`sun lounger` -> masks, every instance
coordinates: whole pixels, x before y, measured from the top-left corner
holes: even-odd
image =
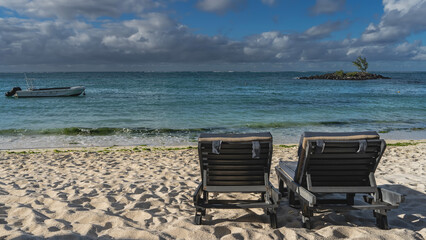
[[[279,191],[288,197],[290,206],[300,206],[302,211],[302,222],[307,229],[312,227],[311,219],[315,210],[331,209],[340,210],[373,210],[377,226],[383,229],[389,229],[387,221],[387,211],[397,208],[404,199],[403,195],[387,190],[379,188],[376,184],[374,173],[386,147],[385,141],[381,139],[376,132],[337,133],[305,132],[301,138],[298,151],[299,158],[298,162],[286,161],[281,161],[276,169],[279,180]],[[364,194],[364,201],[369,204],[355,205],[354,200],[355,194]],[[346,196],[342,199],[336,198],[336,194]],[[329,198],[334,195],[334,199]]]
[[[278,190],[273,187],[269,181],[270,169],[272,153],[272,137],[270,133],[256,133],[254,134],[201,134],[199,138],[198,146],[201,175],[201,182],[197,188],[193,197],[194,204],[196,209],[195,222],[199,226],[202,222],[202,216],[206,214],[206,209],[211,208],[227,209],[232,208],[263,208],[270,217],[270,223],[272,228],[276,228],[277,224],[276,211],[279,205],[280,194]],[[253,193],[260,193],[259,200],[249,200],[245,199],[233,200],[209,199],[209,193],[230,193],[230,192]]]

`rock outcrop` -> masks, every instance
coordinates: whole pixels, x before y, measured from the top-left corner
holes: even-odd
[[[391,79],[388,77],[386,77],[379,74],[376,74],[364,72],[353,72],[345,73],[342,71],[337,71],[339,72],[331,73],[325,73],[327,74],[308,76],[300,77],[297,79],[319,79],[340,80],[360,80],[379,79]]]

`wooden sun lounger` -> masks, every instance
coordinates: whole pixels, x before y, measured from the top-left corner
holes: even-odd
[[[276,210],[279,205],[280,194],[278,190],[273,187],[269,180],[270,169],[272,154],[272,137],[270,133],[258,133],[254,134],[200,134],[198,148],[201,173],[201,182],[197,188],[193,197],[194,205],[196,209],[195,222],[199,226],[202,222],[202,218],[206,213],[206,209],[211,208],[263,208],[267,214],[269,214],[272,228],[277,228],[277,223]],[[260,200],[229,200],[209,199],[209,193],[225,193],[227,192],[260,193]]]
[[[322,209],[349,210],[373,210],[377,226],[383,229],[389,229],[387,218],[387,211],[397,208],[404,200],[403,195],[378,187],[375,180],[374,173],[386,147],[385,141],[381,139],[376,132],[337,133],[306,132],[302,135],[299,147],[299,162],[281,161],[276,169],[279,180],[279,191],[288,197],[290,206],[300,206],[302,211],[302,220],[305,228],[312,228],[311,221],[314,211]],[[355,194],[364,194],[364,201],[368,204],[354,205]],[[345,194],[346,198],[334,199],[327,198],[332,194]]]

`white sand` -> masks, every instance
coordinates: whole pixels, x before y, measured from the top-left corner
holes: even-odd
[[[197,150],[192,149],[178,150],[158,150],[137,152],[119,151],[117,147],[110,152],[101,152],[97,149],[85,152],[81,149],[69,152],[55,152],[51,150],[34,150],[42,153],[18,154],[0,150],[0,237],[8,239],[19,237],[93,238],[148,239],[270,239],[337,239],[341,238],[362,239],[424,239],[426,235],[426,202],[425,183],[426,143],[416,145],[388,148],[376,173],[377,182],[384,187],[407,195],[406,200],[399,209],[389,212],[388,217],[391,230],[381,230],[375,227],[375,220],[371,211],[352,211],[344,214],[333,212],[315,214],[314,230],[302,229],[301,216],[298,210],[288,207],[287,199],[283,199],[278,214],[278,229],[270,229],[268,216],[264,215],[262,209],[236,210],[208,210],[204,225],[198,226],[193,224],[194,209],[191,196],[200,180]],[[296,148],[284,148],[274,147],[273,166],[276,166],[279,160],[296,160]],[[277,180],[274,169],[270,181],[277,187]]]

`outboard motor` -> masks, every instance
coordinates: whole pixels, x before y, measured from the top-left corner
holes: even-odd
[[[8,97],[13,96],[17,91],[21,91],[22,89],[19,87],[15,87],[10,91],[9,91],[4,94]]]

